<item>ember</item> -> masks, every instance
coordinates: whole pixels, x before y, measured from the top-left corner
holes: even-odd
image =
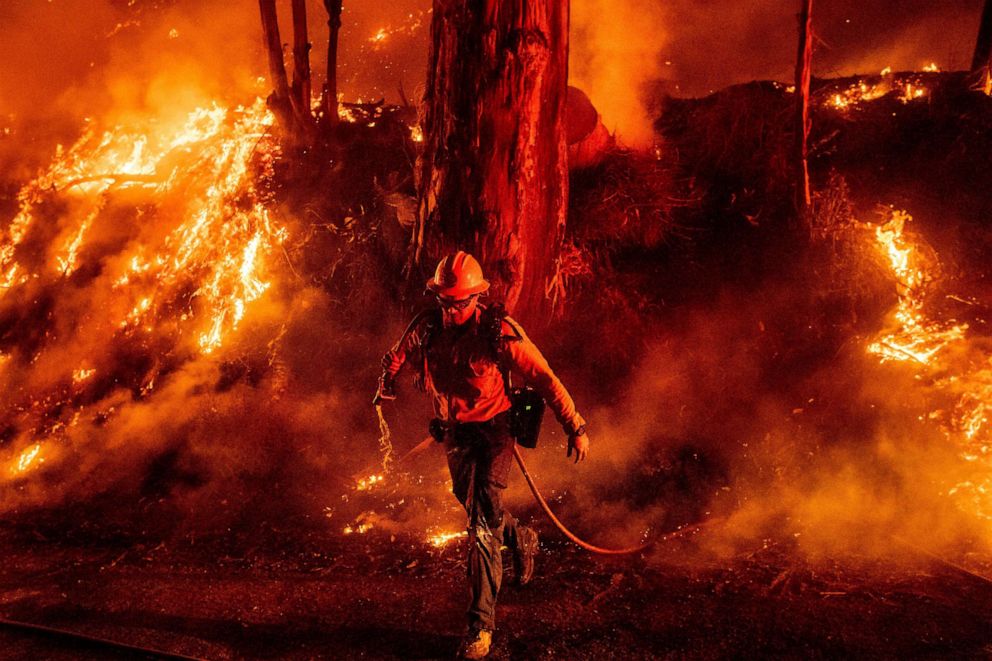
[[[453,540],[467,537],[467,531],[450,532],[442,532],[430,533],[427,540],[435,547],[440,548],[445,546]]]

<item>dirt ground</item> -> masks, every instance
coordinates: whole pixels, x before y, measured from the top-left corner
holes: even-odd
[[[206,659],[440,659],[453,657],[459,640],[464,600],[462,548],[457,542],[439,550],[412,539],[393,538],[375,531],[359,536],[293,535],[292,528],[201,539],[191,536],[170,542],[137,541],[112,534],[74,533],[52,536],[52,531],[6,526],[0,534],[0,614],[5,617]],[[766,541],[765,548],[729,560],[694,566],[641,557],[604,559],[565,545],[546,529],[537,577],[528,587],[503,589],[492,659],[817,658],[989,658],[992,654],[992,584],[925,557],[895,563],[854,557],[816,562],[796,561],[785,545]],[[0,627],[0,656],[4,659],[133,659],[134,654]]]

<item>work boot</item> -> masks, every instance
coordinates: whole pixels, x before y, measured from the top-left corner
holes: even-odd
[[[515,585],[522,586],[530,582],[534,574],[535,558],[539,548],[539,540],[536,531],[526,526],[519,526],[517,530],[517,542],[512,554],[515,579]]]
[[[487,629],[473,629],[463,642],[460,653],[460,657],[464,659],[482,659],[489,654],[492,637],[492,631]]]

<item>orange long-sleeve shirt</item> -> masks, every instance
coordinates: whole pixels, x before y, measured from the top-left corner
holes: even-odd
[[[399,359],[400,368],[410,358],[423,362],[424,385],[432,398],[435,415],[443,420],[461,422],[483,422],[509,409],[511,404],[506,392],[503,375],[494,353],[492,340],[481,333],[479,322],[481,310],[477,310],[473,319],[459,326],[442,327],[440,323],[431,324],[430,315],[422,319],[393,351]],[[540,393],[566,432],[574,431],[586,423],[577,411],[573,400],[540,351],[515,321],[507,317],[502,328],[509,367],[523,376],[525,382]]]

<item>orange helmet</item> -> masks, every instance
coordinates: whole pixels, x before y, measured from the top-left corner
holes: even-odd
[[[484,292],[490,287],[489,282],[484,279],[481,265],[473,256],[463,251],[459,251],[444,257],[438,264],[434,277],[427,282],[427,288],[438,295],[453,298],[463,298]]]

